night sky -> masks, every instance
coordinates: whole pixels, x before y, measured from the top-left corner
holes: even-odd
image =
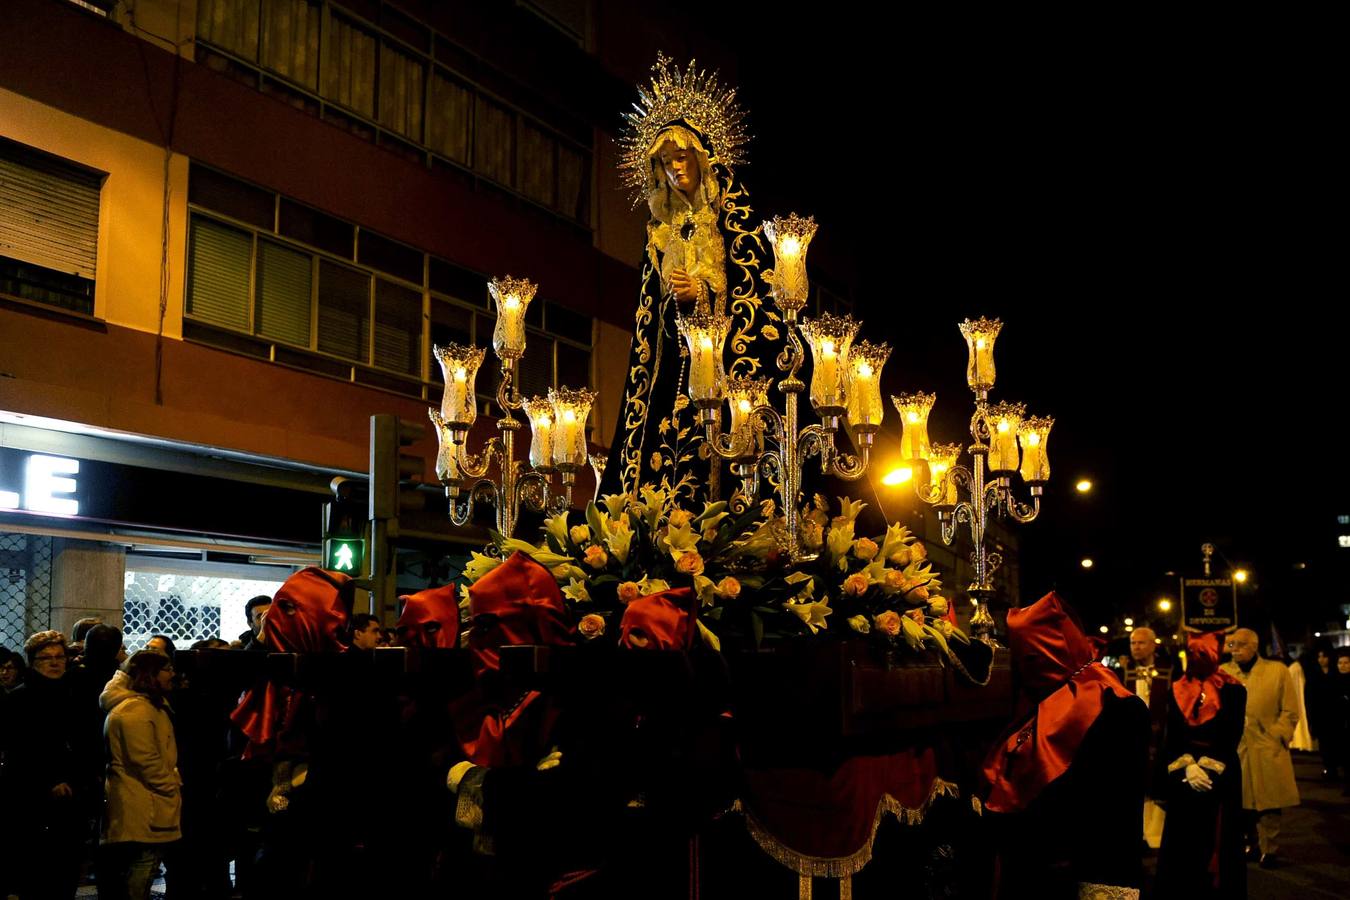
[[[1242,600],[1254,625],[1274,617],[1288,640],[1338,617],[1347,565],[1337,554],[1337,513],[1350,513],[1343,469],[1341,383],[1345,282],[1327,273],[1335,231],[1323,158],[1329,106],[1315,55],[1282,42],[1276,25],[1264,22],[1238,33],[1219,23],[1144,22],[1016,23],[966,22],[942,29],[927,23],[848,20],[821,13],[803,25],[813,39],[807,46],[739,23],[735,75],[756,136],[744,175],[759,213],[811,212],[822,229],[811,251],[854,273],[864,336],[897,346],[884,375],[886,391],[937,390],[932,440],[965,439],[972,398],[964,383],[965,348],[956,323],[979,315],[1002,317],[993,400],[1019,400],[1057,420],[1049,443],[1053,474],[1041,520],[1022,529],[1023,595],[1029,600],[1054,587],[1078,604],[1090,625],[1141,612],[1177,589],[1174,574],[1200,575],[1200,545],[1207,540],[1256,577]],[[1098,485],[1089,496],[1073,491],[1080,476]],[[1083,555],[1097,562],[1089,573],[1078,565]]]

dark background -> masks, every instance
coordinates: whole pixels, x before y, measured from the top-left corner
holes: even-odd
[[[935,440],[962,440],[972,406],[958,321],[983,315],[1003,318],[993,399],[1019,400],[1057,420],[1048,445],[1053,472],[1040,520],[1020,529],[1024,603],[1057,588],[1079,606],[1090,626],[1153,610],[1159,596],[1177,597],[1177,575],[1200,575],[1202,542],[1217,545],[1216,575],[1242,565],[1254,574],[1241,593],[1244,621],[1264,630],[1272,617],[1290,641],[1342,618],[1347,550],[1338,550],[1336,515],[1350,513],[1340,462],[1345,284],[1333,270],[1345,181],[1330,164],[1333,86],[1316,22],[1272,19],[1134,17],[1112,12],[1046,20],[863,15],[847,5],[805,14],[792,30],[772,26],[755,4],[724,14],[687,52],[730,50],[755,139],[744,175],[759,213],[810,212],[821,225],[812,255],[851,275],[864,336],[896,346],[884,375],[885,392],[925,389],[939,394],[929,431]],[[1096,483],[1087,496],[1073,490],[1080,476]]]

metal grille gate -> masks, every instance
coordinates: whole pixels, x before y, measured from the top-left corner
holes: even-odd
[[[28,635],[50,628],[52,580],[52,539],[46,536],[0,532],[0,646],[20,651]]]

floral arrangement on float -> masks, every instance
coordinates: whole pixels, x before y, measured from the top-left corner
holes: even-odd
[[[524,552],[551,570],[586,638],[600,637],[631,600],[672,588],[689,587],[700,599],[699,631],[708,645],[720,650],[722,636],[733,634],[744,643],[758,648],[764,641],[796,637],[828,639],[866,635],[885,649],[936,650],[951,658],[951,641],[970,642],[957,626],[949,600],[940,594],[941,582],[928,560],[924,544],[902,525],[891,524],[882,535],[857,536],[858,515],[867,504],[840,497],[836,513],[819,494],[798,516],[799,544],[816,555],[807,561],[788,564],[785,516],[778,515],[771,499],[736,516],[726,502],[707,503],[699,513],[679,507],[670,492],[644,486],[639,499],[613,494],[587,506],[585,522],[569,525],[565,512],[546,519],[541,544],[493,533],[493,546],[473,555],[463,574],[470,583],[493,569],[515,550]]]

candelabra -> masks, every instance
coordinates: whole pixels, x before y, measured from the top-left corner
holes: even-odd
[[[536,512],[556,513],[570,508],[577,471],[588,462],[585,424],[596,394],[586,389],[551,388],[546,396],[520,398],[517,386],[517,365],[525,350],[525,313],[537,290],[529,280],[508,277],[489,281],[488,288],[498,310],[492,348],[500,361],[501,380],[495,398],[501,414],[495,423],[500,435],[489,438],[478,453],[468,451],[467,435],[477,416],[475,378],[485,356],[484,349],[454,344],[434,348],[446,384],[441,410],[429,409],[429,417],[436,426],[439,444],[437,476],[445,487],[452,523],[463,526],[470,520],[475,499],[494,504],[497,532],[511,538],[522,504]],[[531,440],[528,463],[514,457],[515,435],[523,426],[514,414],[523,410],[531,426]],[[560,475],[561,491],[554,486],[553,475]],[[488,477],[495,464],[497,478]]]
[[[740,477],[747,502],[758,494],[762,476],[773,483],[786,519],[783,545],[793,563],[814,558],[800,546],[798,497],[810,458],[819,457],[820,471],[850,482],[861,478],[867,471],[872,443],[883,419],[879,375],[891,349],[885,344],[852,343],[861,325],[849,317],[825,314],[814,319],[798,318],[809,294],[804,257],[817,228],[813,218],[792,215],[767,222],[763,229],[773,248],[776,266],[768,275],[775,304],[783,315],[786,344],[776,363],[785,376],[777,386],[784,399],[781,412],[768,402],[769,378],[726,378],[721,360],[731,320],[720,314],[682,316],[678,324],[689,351],[688,390],[717,466],[720,460],[730,460],[732,473]],[[798,398],[808,387],[797,375],[805,359],[804,338],[813,362],[809,399],[821,422],[799,428]],[[843,418],[857,454],[846,453],[835,443]],[[722,432],[721,406],[730,402],[729,431]]]
[[[986,530],[990,514],[1025,525],[1039,515],[1042,492],[1050,473],[1047,444],[1053,418],[1026,417],[1023,403],[988,404],[988,395],[995,382],[994,343],[1003,323],[982,318],[959,325],[968,347],[967,383],[975,397],[975,409],[970,421],[970,466],[958,464],[960,444],[929,444],[927,423],[936,395],[922,393],[893,395],[892,400],[902,419],[902,455],[912,467],[917,495],[937,511],[943,543],[952,545],[960,524],[967,524],[973,545],[971,557],[974,579],[967,590],[978,605],[971,619],[971,631],[993,645],[994,622],[987,603],[994,592],[989,580],[1003,561],[1000,554],[985,547]],[[1030,504],[1022,502],[1013,494],[1012,475],[1017,471],[1029,488]]]

